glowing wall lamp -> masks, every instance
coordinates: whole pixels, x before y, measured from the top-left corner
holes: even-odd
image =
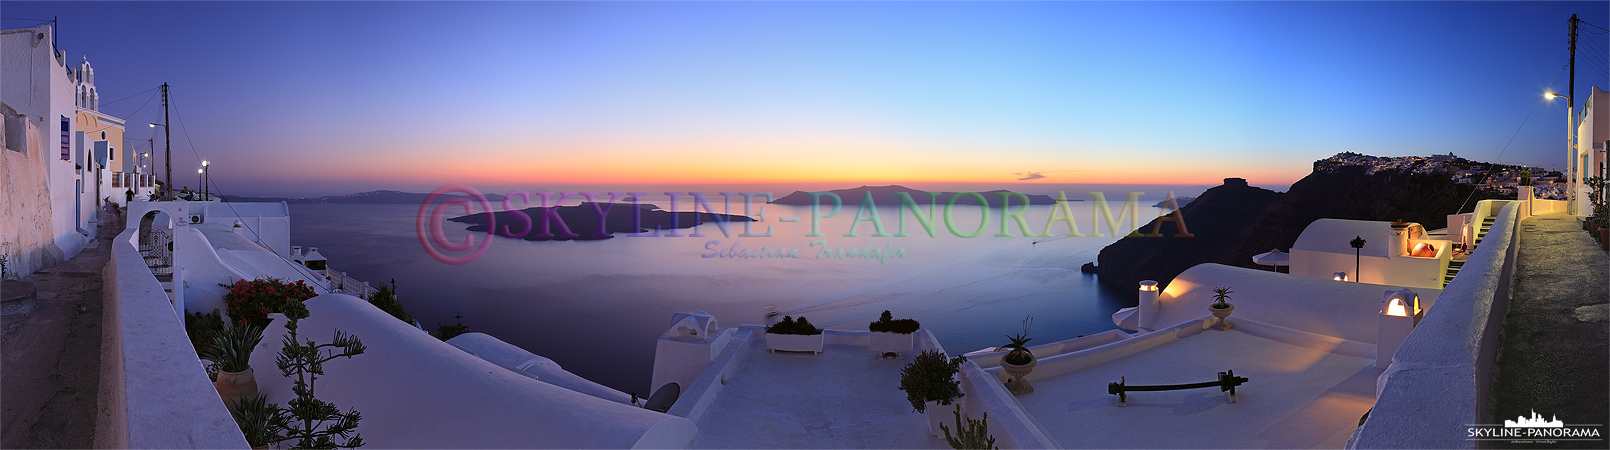
[[[1137,306],[1137,319],[1136,324],[1137,328],[1150,329],[1155,319],[1157,312],[1157,302],[1160,292],[1157,286],[1157,282],[1152,280],[1144,280],[1139,283],[1139,302]]]
[[[1348,280],[1346,272],[1335,272],[1333,275],[1333,281],[1346,281]]]
[[[1417,294],[1408,289],[1395,291],[1386,291],[1378,319],[1377,354],[1376,367],[1383,368],[1389,365],[1398,348],[1402,345],[1423,316],[1423,312],[1420,307]]]

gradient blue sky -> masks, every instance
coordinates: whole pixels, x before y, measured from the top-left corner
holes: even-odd
[[[1547,89],[1565,92],[1566,20],[1573,12],[1592,24],[1610,26],[1607,2],[700,2],[412,2],[130,3],[6,1],[4,17],[61,18],[60,45],[74,63],[86,55],[95,67],[103,104],[169,82],[184,127],[174,126],[175,184],[194,185],[195,152],[214,162],[214,180],[225,192],[249,195],[326,195],[377,189],[427,191],[445,183],[466,183],[489,190],[599,186],[773,186],[779,191],[900,183],[918,187],[1011,187],[1034,192],[1069,183],[1213,184],[1222,177],[1242,176],[1261,186],[1285,186],[1306,174],[1312,161],[1343,151],[1392,156],[1445,153],[1493,161]],[[1564,162],[1565,105],[1559,100],[1541,105],[1500,160],[1549,167]],[[1605,86],[1606,35],[1584,34],[1577,69],[1578,98],[1593,85]],[[102,108],[137,124],[161,120],[159,104],[142,96]],[[1044,171],[1045,179],[1019,183],[1013,172]],[[138,124],[128,136],[144,141],[151,129]],[[6,20],[5,29],[31,23]]]

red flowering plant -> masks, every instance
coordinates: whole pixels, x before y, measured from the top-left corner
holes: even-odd
[[[314,297],[316,292],[303,281],[299,280],[293,284],[269,277],[269,279],[241,280],[227,286],[230,290],[224,297],[227,307],[227,314],[235,323],[250,324],[265,328],[269,322],[267,314],[283,312],[282,305],[288,300],[302,301]]]

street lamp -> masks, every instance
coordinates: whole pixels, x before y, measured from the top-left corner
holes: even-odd
[[[165,192],[164,198],[170,201],[174,199],[175,194],[171,187],[172,183],[171,158],[171,141],[170,128],[165,124],[149,123],[149,127],[154,128],[160,126],[164,128],[165,142],[165,163],[166,181],[164,186]],[[166,96],[164,100],[166,103]]]
[[[200,183],[204,183],[204,176],[205,170],[199,167],[197,171],[198,175],[198,184]],[[203,200],[204,202],[204,197],[201,197]]]
[[[210,199],[210,189],[208,184],[210,183],[210,162],[203,159],[202,163],[204,176],[202,181],[203,191],[203,201]]]
[[[1567,170],[1566,174],[1567,178],[1566,189],[1567,213],[1576,214],[1575,186],[1577,178],[1576,173],[1582,168],[1576,167],[1577,160],[1574,145],[1574,105],[1570,96],[1559,95],[1551,92],[1545,92],[1545,99],[1550,100],[1557,98],[1565,98],[1567,103]]]

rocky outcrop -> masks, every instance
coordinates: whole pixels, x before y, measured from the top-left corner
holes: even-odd
[[[1227,261],[1229,251],[1247,228],[1282,198],[1282,193],[1250,186],[1242,178],[1228,178],[1223,185],[1209,189],[1181,209],[1185,224],[1192,237],[1176,236],[1178,229],[1173,222],[1164,222],[1160,229],[1161,237],[1125,237],[1103,249],[1098,255],[1096,271],[1102,283],[1133,297],[1139,281],[1151,279],[1163,284],[1188,268],[1204,262],[1216,262],[1233,265]],[[1156,219],[1139,229],[1139,233],[1149,233],[1158,225]]]
[[[667,212],[651,204],[584,202],[577,206],[532,207],[521,210],[496,212],[495,221],[500,236],[536,241],[597,240],[613,238],[615,233],[634,233],[689,228],[711,222],[752,222],[754,218],[738,215],[699,213],[691,211]],[[487,228],[487,213],[484,212],[447,219],[451,221],[472,224],[467,230],[471,232],[485,232]],[[552,217],[544,220],[546,210],[555,208]],[[545,220],[548,233],[543,232]],[[600,211],[604,220],[600,225]]]
[[[1248,186],[1244,179],[1230,178],[1221,186],[1211,188],[1182,209],[1187,228],[1195,237],[1176,237],[1173,223],[1165,222],[1162,227],[1164,237],[1126,237],[1103,249],[1098,256],[1096,272],[1102,283],[1132,298],[1140,280],[1156,280],[1163,286],[1188,267],[1209,262],[1234,266],[1267,269],[1251,262],[1252,256],[1275,249],[1287,251],[1308,224],[1320,218],[1367,220],[1403,220],[1417,222],[1432,230],[1446,227],[1446,216],[1470,208],[1477,201],[1501,196],[1451,181],[1443,174],[1417,174],[1391,170],[1368,173],[1365,166],[1322,166],[1316,162],[1315,171],[1283,193]],[[1141,227],[1142,232],[1150,232],[1156,220]]]

